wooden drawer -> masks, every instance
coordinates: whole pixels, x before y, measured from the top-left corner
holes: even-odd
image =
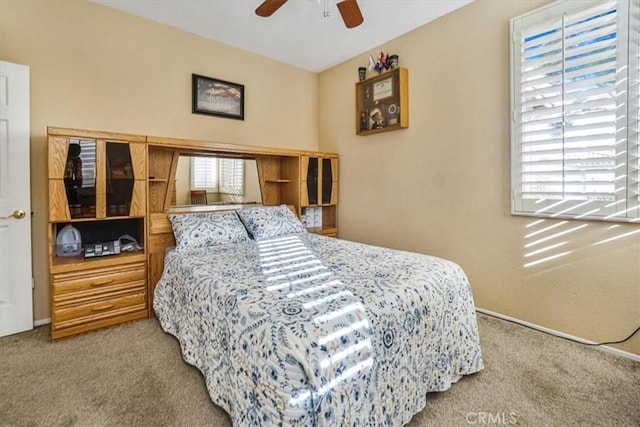
[[[53,315],[52,330],[58,330],[95,322],[114,317],[121,316],[134,312],[144,312],[146,315],[146,292],[142,292],[127,294],[112,298],[94,300],[94,301],[75,304],[71,304],[61,307],[54,307]],[[92,329],[88,326],[87,330]]]
[[[139,280],[134,282],[129,282],[107,286],[98,289],[94,289],[73,293],[68,293],[60,295],[54,295],[53,298],[54,309],[60,307],[64,307],[70,305],[82,304],[105,299],[109,299],[132,293],[146,292],[146,282],[143,280]]]
[[[147,317],[146,263],[138,261],[65,272],[52,273],[51,280],[52,319],[51,334],[53,340],[118,324],[129,321]]]
[[[59,273],[52,275],[52,294],[54,303],[77,298],[85,298],[121,291],[127,288],[127,284],[132,284],[136,282],[144,281],[146,275],[145,262],[136,263],[64,273]],[[139,287],[139,282],[135,285]]]

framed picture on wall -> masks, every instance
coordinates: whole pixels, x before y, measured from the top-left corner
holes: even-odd
[[[192,113],[210,115],[240,120],[244,120],[244,85],[199,75],[192,74]]]
[[[365,136],[395,130],[408,128],[409,122],[408,85],[408,72],[406,68],[399,67],[374,77],[360,81],[356,83],[356,135]]]

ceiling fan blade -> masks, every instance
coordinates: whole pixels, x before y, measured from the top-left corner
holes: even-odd
[[[358,26],[363,23],[364,20],[358,4],[356,0],[345,0],[338,3],[337,2],[337,6],[344,22],[347,28],[353,28]]]
[[[263,17],[269,17],[278,10],[281,6],[287,2],[287,0],[265,0],[255,11],[256,15]]]

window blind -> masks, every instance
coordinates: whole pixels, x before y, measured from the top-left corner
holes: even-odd
[[[206,189],[214,192],[218,191],[218,158],[200,157],[191,157],[191,189]]]
[[[630,100],[629,141],[629,182],[631,205],[640,206],[640,134],[638,129],[640,122],[640,1],[633,1],[630,6],[630,27],[629,31],[630,47],[629,52],[630,74]],[[640,219],[640,212],[635,216]]]
[[[577,2],[560,2],[512,21],[512,96],[513,112],[512,135],[512,212],[574,217],[621,218],[637,217],[638,191],[637,84],[638,69],[637,14],[634,19],[628,1],[599,1]],[[629,186],[634,187],[635,201],[630,197]],[[632,49],[635,53],[635,60],[629,60]],[[628,82],[631,75],[636,83]],[[635,27],[628,30],[632,21]],[[628,49],[633,43],[636,48]]]
[[[90,188],[95,187],[96,156],[96,140],[80,140],[79,144],[81,148],[80,153],[80,158],[82,162],[82,188]]]
[[[244,161],[240,159],[219,159],[220,175],[219,173],[220,181],[220,192],[233,195],[243,195],[244,191],[243,190],[244,173],[243,169]]]
[[[224,193],[234,195],[244,195],[244,161],[241,159],[233,159],[206,157],[192,157],[191,162],[191,189],[205,189],[211,192]]]

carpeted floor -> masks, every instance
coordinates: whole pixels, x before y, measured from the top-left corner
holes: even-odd
[[[210,401],[200,372],[182,361],[179,344],[173,337],[164,333],[154,318],[50,344],[48,327],[41,327],[29,332],[0,339],[0,426],[231,426],[229,416]],[[413,418],[409,426],[453,426],[501,424],[566,426],[574,425],[640,426],[640,363],[635,362],[483,315],[478,316],[485,367],[481,373],[463,378],[447,392],[428,394],[427,408]]]

